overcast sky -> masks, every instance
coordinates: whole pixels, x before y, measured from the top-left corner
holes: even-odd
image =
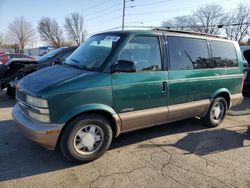
[[[64,17],[73,12],[78,12],[84,16],[86,31],[90,34],[122,26],[121,25],[122,15],[122,6],[123,0],[0,0],[0,32],[7,32],[8,24],[16,17],[24,16],[33,26],[36,29],[39,19],[44,16],[54,18],[58,21],[60,25],[64,25]],[[198,7],[206,4],[213,3],[221,4],[227,10],[233,9],[241,2],[250,4],[250,0],[153,0],[126,0],[126,10],[125,25],[158,26],[164,21],[173,17],[182,15],[189,14]]]

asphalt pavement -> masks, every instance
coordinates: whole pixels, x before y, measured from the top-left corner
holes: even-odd
[[[109,188],[116,187],[153,187],[151,188],[165,187],[250,187],[250,113],[246,113],[250,108],[250,98],[245,98],[242,104],[231,111],[221,126],[212,129],[208,129],[202,125],[199,119],[195,118],[146,129],[122,135],[114,140],[109,150],[99,159],[90,163],[78,165],[72,164],[64,159],[59,150],[51,151],[45,149],[35,143],[26,139],[15,127],[11,116],[11,112],[15,101],[7,98],[4,94],[0,94],[0,188],[11,187],[21,187],[25,188],[30,187],[105,187]]]

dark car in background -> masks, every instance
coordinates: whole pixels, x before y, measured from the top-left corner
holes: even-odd
[[[243,92],[244,94],[248,94],[249,96],[250,92],[250,49],[246,49],[248,50],[243,51],[243,55],[246,61],[245,62],[243,66],[244,66],[244,81]]]
[[[77,47],[75,46],[71,47],[64,47],[58,48],[49,52],[46,54],[42,56],[38,59],[38,68],[42,68],[55,64],[57,64],[64,61]]]
[[[7,63],[7,62],[13,58],[22,58],[31,59],[35,59],[32,57],[27,55],[15,53],[12,53],[8,54],[4,54],[0,55],[0,62],[3,64]]]
[[[50,66],[54,64],[59,64],[65,60],[77,47],[63,47],[51,51],[48,53],[42,56],[37,60],[33,59],[21,58],[14,58],[10,60],[5,64],[1,64],[0,67],[0,90],[7,88],[7,95],[10,96],[15,96],[15,87],[18,81],[25,76],[37,70]]]

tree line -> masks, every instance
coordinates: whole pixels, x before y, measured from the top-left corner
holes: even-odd
[[[225,11],[222,5],[216,4],[209,4],[199,7],[189,15],[184,15],[175,17],[169,20],[163,21],[161,27],[178,30],[191,31],[213,34],[219,34],[226,35],[230,39],[240,42],[250,34],[250,7],[246,4],[239,3],[237,7],[230,11]],[[42,17],[39,21],[37,27],[37,31],[42,41],[56,48],[63,46],[75,45],[79,45],[84,41],[87,34],[86,30],[84,27],[84,17],[78,13],[73,13],[66,17],[63,27],[60,26],[56,20],[49,17]],[[9,24],[7,34],[0,33],[0,47],[17,47],[22,50],[36,41],[36,31],[28,21],[23,17],[16,18]],[[64,34],[64,33],[66,33],[66,38]]]
[[[64,29],[60,26],[56,20],[49,17],[42,17],[39,21],[37,27],[37,31],[39,34],[41,41],[42,41],[56,48],[64,46],[76,45],[80,45],[84,41],[87,34],[86,30],[84,27],[84,21],[83,16],[78,13],[73,13],[66,17],[65,18]],[[6,34],[0,32],[0,47],[14,48],[12,47],[18,48],[23,51],[26,47],[31,45],[36,39],[36,32],[30,23],[23,17],[16,17],[8,26],[8,30]],[[63,36],[65,32],[67,37]]]
[[[178,16],[166,21],[162,22],[162,27],[179,30],[199,32],[210,34],[219,34],[226,35],[228,39],[234,40],[240,42],[250,33],[250,9],[249,5],[245,4],[239,3],[237,7],[230,11],[225,11],[222,5],[214,4],[210,4],[200,7],[195,11],[188,15]]]

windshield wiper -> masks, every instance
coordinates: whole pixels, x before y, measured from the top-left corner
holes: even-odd
[[[63,63],[63,65],[65,65],[73,67],[78,69],[82,69],[82,67],[80,65],[74,64]]]
[[[76,64],[71,64],[65,63],[64,65],[72,66],[73,67],[78,69],[85,70],[93,71],[93,69],[92,68],[88,68],[88,67]]]
[[[66,64],[74,67],[80,69],[84,70],[93,71],[98,70],[98,67],[92,67],[90,68],[86,66],[81,65],[79,61],[75,59],[69,59],[69,60],[74,62],[78,64],[76,64],[64,63]]]
[[[75,59],[70,59],[70,61],[72,61],[79,64],[81,63],[77,60]]]

